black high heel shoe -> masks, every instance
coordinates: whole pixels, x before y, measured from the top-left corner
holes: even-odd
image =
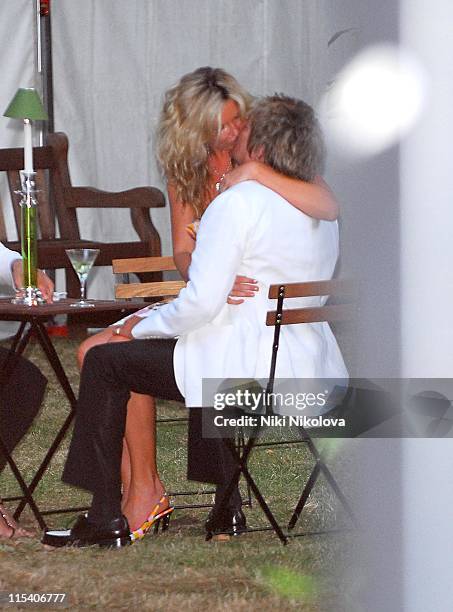
[[[220,514],[214,505],[205,523],[206,537],[207,541],[216,536],[231,536],[236,537],[242,534],[246,529],[246,518],[241,507],[225,508]]]
[[[121,515],[103,524],[91,523],[87,514],[79,516],[71,530],[46,530],[41,541],[42,544],[58,548],[66,546],[84,547],[97,545],[104,548],[120,548],[130,544],[130,530],[126,517]]]

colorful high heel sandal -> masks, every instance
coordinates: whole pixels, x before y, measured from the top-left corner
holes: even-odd
[[[6,525],[11,531],[10,535],[4,537],[11,539],[21,538],[26,537],[34,537],[34,533],[17,524],[7,512],[3,505],[3,502],[0,498],[0,516]]]
[[[143,538],[151,529],[154,525],[154,533],[157,534],[160,526],[162,524],[161,532],[168,530],[170,521],[170,517],[175,508],[169,505],[165,510],[159,512],[160,507],[166,502],[169,504],[168,495],[164,494],[143,524],[137,529],[131,532],[130,537],[132,543]]]
[[[9,536],[4,536],[8,539],[13,539],[16,533],[16,528],[10,521],[9,515],[6,512],[1,503],[0,505],[0,516],[1,516],[6,527],[10,529],[12,531],[11,532]]]

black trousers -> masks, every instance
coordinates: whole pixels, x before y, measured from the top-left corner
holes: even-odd
[[[23,357],[14,355],[10,359],[8,350],[0,346],[0,434],[10,454],[15,447],[29,429],[40,408],[45,391],[47,380],[35,365]],[[4,467],[7,459],[0,453],[0,472]]]
[[[73,435],[62,479],[69,484],[84,488],[92,492],[97,517],[106,520],[120,514],[121,490],[120,470],[128,400],[131,391],[169,400],[184,401],[177,387],[174,375],[173,354],[176,341],[172,339],[150,339],[119,343],[112,343],[94,347],[87,353],[82,371],[78,404]],[[233,468],[232,459],[227,457],[228,467],[213,474],[211,468],[212,454],[216,455],[216,450],[204,445],[201,435],[201,420],[196,416],[191,418],[189,430],[189,478],[222,484],[228,481]],[[219,461],[223,468],[221,451]],[[210,467],[206,471],[203,466]],[[216,480],[210,480],[214,475]]]

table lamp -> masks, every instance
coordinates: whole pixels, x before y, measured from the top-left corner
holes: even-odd
[[[13,302],[29,305],[44,303],[37,285],[37,206],[35,180],[36,174],[33,167],[32,124],[32,120],[47,120],[48,116],[44,109],[38,93],[35,88],[19,88],[3,115],[15,119],[22,119],[24,123],[24,170],[20,171],[21,185],[21,252],[23,260],[23,279],[24,287],[23,295],[14,299]]]

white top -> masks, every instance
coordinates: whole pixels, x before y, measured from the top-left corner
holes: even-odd
[[[13,282],[11,270],[11,266],[14,261],[21,258],[20,254],[7,248],[0,242],[0,285],[4,285],[13,286]]]
[[[329,279],[333,273],[338,254],[338,222],[318,221],[302,213],[273,191],[254,181],[246,181],[238,184],[217,197],[210,205],[202,217],[189,271],[189,282],[174,301],[156,310],[149,310],[131,332],[135,338],[179,336],[174,353],[175,380],[188,406],[210,405],[202,401],[202,378],[267,378],[269,374],[274,328],[265,326],[266,311],[276,308],[276,301],[267,298],[269,284]],[[327,323],[315,323],[282,327],[276,376],[283,378],[347,378],[347,370],[335,339]],[[226,301],[237,273],[259,280],[259,292],[240,305],[228,305]],[[323,298],[290,299],[290,307],[321,305]]]

